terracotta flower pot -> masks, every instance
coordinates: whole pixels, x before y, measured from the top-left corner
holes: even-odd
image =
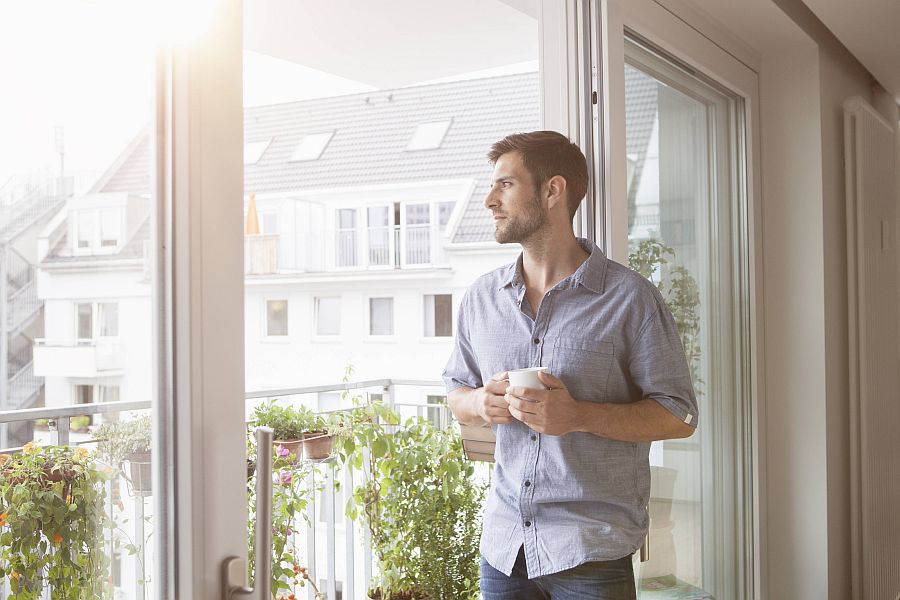
[[[273,443],[275,447],[275,451],[277,454],[277,447],[280,446],[288,451],[293,462],[295,463],[301,458],[301,447],[303,443],[303,439],[294,439],[292,440],[275,440]]]
[[[305,457],[311,460],[321,460],[329,458],[332,452],[332,437],[325,432],[321,431],[305,432],[304,435],[303,445]]]

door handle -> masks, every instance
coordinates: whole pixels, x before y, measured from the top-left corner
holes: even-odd
[[[257,450],[256,473],[256,514],[254,555],[255,559],[255,585],[252,589],[246,585],[247,568],[244,559],[236,556],[230,556],[224,560],[222,568],[222,586],[225,600],[271,600],[272,560],[272,507],[273,465],[272,461],[273,437],[273,429],[266,427],[257,427],[256,432]]]

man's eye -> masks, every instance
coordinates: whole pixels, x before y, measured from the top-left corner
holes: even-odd
[[[506,188],[510,187],[511,186],[511,182],[506,182],[506,181],[501,183],[501,187]]]

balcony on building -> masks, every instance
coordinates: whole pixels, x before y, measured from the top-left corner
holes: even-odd
[[[58,340],[39,338],[34,341],[34,375],[41,377],[67,377],[88,378],[117,375],[121,373],[125,366],[123,347],[121,343],[111,339],[80,339]]]

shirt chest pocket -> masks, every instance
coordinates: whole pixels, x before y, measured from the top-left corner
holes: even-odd
[[[552,374],[563,381],[573,398],[580,400],[606,401],[609,377],[615,358],[615,348],[612,342],[593,340],[582,341],[567,339],[557,339],[553,347],[553,352],[548,364]]]

